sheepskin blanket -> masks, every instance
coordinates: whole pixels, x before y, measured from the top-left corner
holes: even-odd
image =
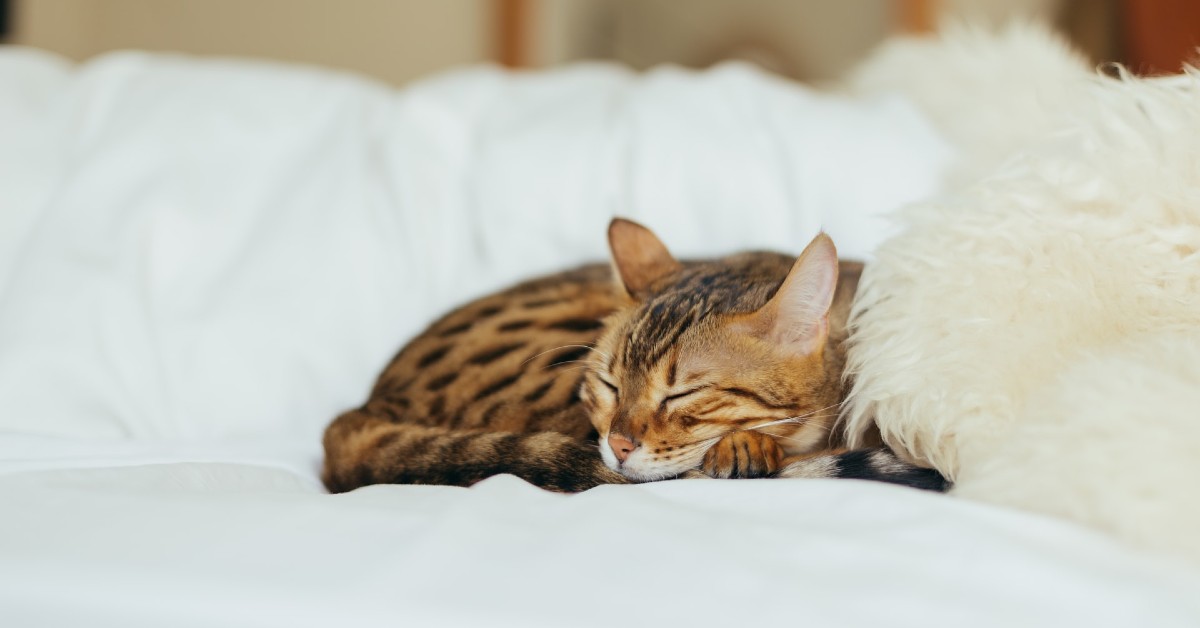
[[[859,434],[876,418],[887,442],[954,478],[956,495],[1067,517],[1105,529],[1139,545],[1200,561],[1200,503],[1191,482],[1200,478],[1200,74],[1146,80],[1093,69],[1053,37],[1031,28],[1014,28],[994,36],[957,28],[936,41],[894,42],[861,68],[850,84],[859,91],[897,91],[919,102],[967,157],[958,169],[955,192],[911,207],[897,215],[902,232],[881,246],[865,275],[855,313],[851,367],[856,380],[844,418],[849,432]]]

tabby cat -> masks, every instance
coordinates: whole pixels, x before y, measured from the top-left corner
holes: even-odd
[[[574,492],[605,483],[625,483],[704,475],[718,478],[823,477],[871,479],[942,491],[946,481],[935,471],[912,466],[884,448],[846,451],[833,427],[846,387],[843,377],[845,326],[862,265],[838,261],[833,242],[822,233],[795,259],[775,253],[746,253],[709,261],[678,262],[648,228],[617,218],[608,230],[613,265],[592,265],[525,283],[468,304],[442,318],[404,347],[384,370],[366,404],[335,419],[325,432],[325,484],[336,493],[375,483],[470,485],[495,474],[511,473],[548,490]]]

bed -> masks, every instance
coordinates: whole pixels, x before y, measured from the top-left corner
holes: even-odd
[[[699,73],[666,68],[639,75],[598,63],[523,75],[484,66],[452,72],[397,90],[347,74],[252,61],[118,53],[75,66],[35,50],[0,51],[0,385],[0,624],[7,626],[538,626],[794,624],[1187,626],[1200,623],[1200,578],[1194,569],[1063,520],[898,487],[851,481],[692,480],[604,487],[573,496],[546,493],[507,475],[471,487],[373,486],[343,495],[326,495],[318,480],[321,430],[334,415],[364,399],[374,376],[400,344],[447,307],[521,277],[604,256],[604,224],[616,213],[656,229],[682,256],[711,255],[749,247],[796,251],[820,229],[830,232],[846,257],[866,258],[891,231],[890,211],[943,191],[957,150],[904,98],[823,94],[735,63]]]

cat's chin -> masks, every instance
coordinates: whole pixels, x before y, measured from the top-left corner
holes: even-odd
[[[605,465],[634,482],[656,482],[676,478],[696,468],[696,465],[684,465],[680,462],[675,465],[661,465],[657,463],[638,460],[633,456],[621,463],[617,462],[616,456],[613,456],[612,462],[605,460]]]
[[[613,469],[631,481],[640,483],[674,479],[679,477],[687,472],[691,469],[671,470],[658,469],[648,470],[637,470],[628,468],[622,465],[622,468]]]
[[[676,478],[696,469],[696,464],[679,464],[667,465],[655,463],[642,458],[642,452],[635,452],[624,463],[620,463],[605,439],[600,439],[599,448],[603,462],[607,467],[634,482],[649,482]]]

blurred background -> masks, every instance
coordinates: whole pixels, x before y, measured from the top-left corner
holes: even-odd
[[[1051,23],[1097,62],[1118,61],[1143,74],[1176,72],[1200,42],[1200,0],[640,0],[0,0],[0,36],[6,42],[45,48],[79,61],[117,48],[258,57],[314,64],[356,71],[396,85],[456,65],[489,62],[524,68],[538,68],[584,59],[614,60],[640,69],[667,62],[702,68],[725,59],[746,59],[790,78],[815,82],[836,77],[890,34],[927,32],[945,17],[993,25],[1017,18]]]

